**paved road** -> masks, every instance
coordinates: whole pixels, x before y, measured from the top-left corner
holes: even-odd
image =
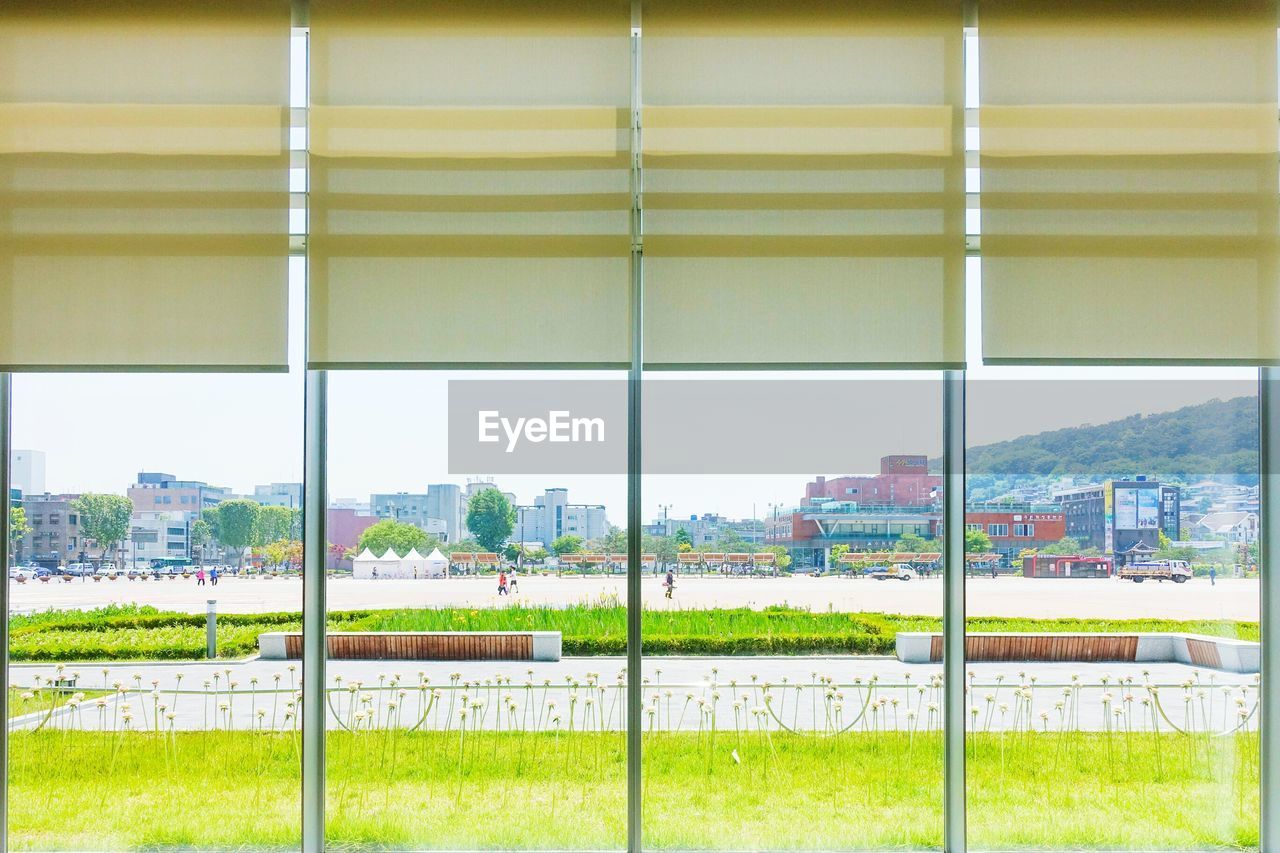
[[[654,725],[663,729],[698,729],[698,699],[717,706],[717,727],[733,730],[733,702],[746,694],[741,714],[763,706],[761,684],[773,684],[775,718],[767,718],[771,727],[824,728],[828,723],[821,679],[831,677],[841,696],[841,723],[852,723],[867,699],[867,683],[877,677],[876,694],[890,701],[874,715],[880,728],[910,726],[907,710],[915,710],[919,726],[940,725],[940,716],[928,704],[941,705],[940,691],[931,681],[942,676],[938,664],[910,665],[888,658],[846,657],[746,657],[724,658],[669,657],[645,661],[646,707],[655,707]],[[510,695],[519,725],[532,726],[540,712],[544,729],[557,712],[565,731],[572,706],[576,729],[581,729],[591,701],[592,727],[620,728],[623,703],[619,677],[626,665],[623,657],[569,658],[553,663],[505,662],[336,661],[328,663],[327,683],[346,687],[359,680],[355,709],[368,709],[380,723],[389,720],[387,702],[396,697],[401,706],[398,724],[443,728],[460,707],[461,696],[484,703],[482,726],[494,729],[498,710]],[[216,725],[244,729],[260,726],[284,728],[287,703],[294,698],[302,667],[290,672],[285,662],[255,660],[233,663],[117,664],[104,675],[100,665],[67,666],[67,672],[78,671],[80,689],[100,689],[120,682],[131,692],[108,701],[102,712],[86,701],[76,725],[87,728],[120,726],[121,705],[129,703],[134,727],[153,724],[156,706],[162,702],[176,729],[198,730]],[[1039,712],[1049,712],[1051,729],[1058,724],[1054,703],[1062,699],[1062,689],[1079,683],[1079,728],[1101,730],[1106,711],[1101,696],[1110,691],[1116,705],[1132,693],[1134,720],[1140,715],[1144,679],[1161,686],[1162,705],[1174,724],[1184,724],[1183,683],[1191,679],[1204,687],[1204,700],[1197,699],[1197,721],[1218,728],[1237,713],[1236,696],[1244,698],[1248,710],[1255,704],[1254,678],[1172,664],[1016,664],[976,663],[969,666],[973,686],[971,704],[979,708],[978,726],[1006,727],[1013,726],[1014,690],[1034,677],[1032,706],[1033,724],[1040,729]],[[50,665],[12,664],[12,683],[28,688],[55,674]],[[327,724],[332,729],[350,720],[352,692],[334,692]],[[443,694],[437,710],[423,718],[421,703],[428,695],[415,687],[423,677]],[[58,727],[74,723],[65,712],[48,723]],[[17,728],[32,728],[38,721],[27,717],[14,722]],[[396,676],[407,694],[400,698],[390,681]],[[227,683],[235,681],[234,695],[228,702]],[[585,687],[594,678],[604,689]],[[358,701],[365,692],[371,695],[368,705]],[[569,678],[578,681],[576,692],[568,687]],[[511,726],[509,711],[502,727]]]
[[[967,608],[970,615],[1115,618],[1158,617],[1177,619],[1203,618],[1257,621],[1259,613],[1259,583],[1255,580],[1220,580],[1215,587],[1200,578],[1181,585],[1154,583],[1134,584],[1113,579],[1042,579],[977,577],[968,580]],[[785,603],[817,610],[874,611],[940,616],[942,611],[942,581],[937,578],[905,582],[799,576],[790,578],[680,578],[673,601],[664,600],[659,578],[646,575],[643,585],[644,604],[649,608],[761,607]],[[193,578],[174,580],[11,584],[11,605],[16,613],[56,608],[94,608],[110,603],[137,603],[190,612],[205,612],[207,598],[217,598],[219,612],[300,611],[303,591],[300,579],[225,578],[217,587],[197,587]],[[519,595],[498,598],[493,578],[463,578],[444,580],[330,580],[327,595],[331,609],[368,609],[454,605],[488,607],[517,603],[561,605],[586,601],[625,601],[625,580],[619,577],[561,578],[536,576],[521,578]]]

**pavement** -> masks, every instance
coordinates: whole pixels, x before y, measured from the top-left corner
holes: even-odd
[[[1146,583],[1139,585],[1116,579],[1036,579],[981,576],[967,579],[966,605],[969,616],[1208,619],[1258,621],[1260,609],[1258,580],[1220,579],[1215,586],[1200,577],[1184,584]],[[660,576],[645,575],[642,584],[643,605],[652,609],[728,607],[760,608],[779,604],[842,612],[874,611],[941,617],[943,592],[941,578],[902,581],[798,576],[783,578],[679,577],[673,600],[664,599]],[[216,600],[219,613],[243,613],[302,610],[302,584],[300,578],[226,578],[216,587],[197,587],[194,579],[82,582],[10,583],[11,607],[16,614],[51,609],[90,609],[112,603],[150,604],[160,609],[204,613],[209,599]],[[377,580],[329,579],[326,594],[330,610],[457,606],[498,607],[520,603],[558,606],[600,600],[622,604],[626,599],[626,578],[598,576],[565,578],[521,575],[518,595],[499,597],[492,577],[408,580],[384,579]]]
[[[661,730],[698,730],[700,707],[716,708],[718,728],[732,730],[736,700],[744,723],[809,730],[829,727],[828,709],[840,703],[840,724],[884,728],[940,728],[941,689],[939,664],[904,664],[892,658],[837,656],[798,657],[667,657],[646,659],[643,670],[646,722]],[[559,714],[561,730],[586,727],[620,731],[623,722],[625,657],[595,657],[546,662],[329,661],[325,677],[331,689],[327,726],[332,730],[352,725],[353,713],[362,710],[383,726],[455,728],[464,693],[484,729],[536,726],[552,727],[551,716]],[[252,659],[248,661],[132,664],[67,666],[63,674],[78,673],[78,690],[113,690],[118,682],[128,692],[113,694],[100,710],[91,697],[79,708],[56,712],[45,726],[118,730],[128,704],[132,728],[154,728],[156,715],[177,730],[291,728],[298,722],[285,716],[300,687],[301,663]],[[1028,684],[1035,728],[1058,725],[1056,705],[1065,689],[1074,694],[1080,730],[1102,730],[1108,713],[1130,693],[1136,728],[1147,681],[1158,686],[1168,722],[1184,727],[1188,707],[1193,709],[1196,725],[1217,730],[1236,720],[1238,696],[1252,710],[1257,698],[1254,677],[1194,668],[1183,664],[974,663],[967,666],[978,727],[1013,728],[1016,689]],[[11,683],[28,689],[57,674],[52,664],[10,664]],[[858,719],[875,678],[874,698],[885,697],[886,705]],[[771,684],[772,714],[751,718],[751,710],[764,708],[762,687]],[[43,714],[11,720],[12,729],[39,726]],[[441,696],[425,715],[423,709],[437,688]],[[1184,704],[1187,682],[1196,701]],[[1104,693],[1112,693],[1111,706],[1103,704]]]

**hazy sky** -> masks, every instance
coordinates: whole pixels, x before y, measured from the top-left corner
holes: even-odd
[[[123,491],[141,470],[164,471],[250,493],[256,483],[301,480],[303,423],[302,326],[302,262],[296,258],[291,269],[292,370],[288,375],[92,374],[17,375],[14,384],[14,447],[41,449],[47,454],[47,484],[51,491]],[[1250,369],[1059,369],[983,368],[970,369],[968,440],[975,445],[1065,426],[1104,422],[1136,412],[1165,411],[1208,399],[1250,393],[1257,372]],[[330,496],[366,499],[372,491],[423,491],[429,482],[465,482],[465,475],[448,475],[444,399],[447,380],[457,372],[355,372],[330,374]],[[861,428],[852,423],[848,443],[832,450],[832,470],[797,472],[795,476],[651,477],[645,479],[642,502],[646,519],[661,516],[660,504],[670,504],[670,516],[715,512],[738,518],[768,515],[770,503],[796,504],[813,474],[872,473],[885,453],[940,453],[940,383],[919,377],[921,404],[910,412],[888,412],[884,420]],[[613,524],[625,521],[626,483],[622,475],[562,477],[500,477],[497,484],[527,503],[546,486],[565,486],[574,502],[604,503]],[[802,377],[848,381],[850,394],[871,395],[889,373],[773,374],[780,382]],[[970,364],[978,364],[980,329],[977,286],[970,288],[969,324]],[[797,440],[803,440],[806,414],[789,413]],[[977,283],[977,265],[973,262],[969,281]]]

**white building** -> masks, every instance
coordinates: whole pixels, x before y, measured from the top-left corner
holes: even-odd
[[[281,506],[293,509],[301,509],[303,504],[303,488],[301,483],[272,483],[264,485],[256,485],[251,499],[262,505]]]
[[[44,451],[18,449],[11,452],[10,487],[21,491],[24,495],[33,494],[42,494],[46,492],[46,455]]]
[[[440,538],[445,542],[456,542],[466,538],[465,525],[466,504],[462,489],[459,485],[451,483],[429,484],[425,500],[425,506],[428,517],[441,520],[445,523],[445,534]]]
[[[151,565],[152,560],[169,560],[188,559],[190,555],[188,534],[189,528],[186,513],[179,511],[141,511],[135,513],[132,519],[130,536],[124,543],[125,567],[146,567]]]
[[[1214,512],[1203,517],[1197,524],[1197,532],[1214,536],[1223,537],[1229,542],[1251,544],[1258,540],[1260,525],[1259,515],[1251,512],[1235,511],[1233,512]]]
[[[609,530],[604,505],[570,504],[566,488],[549,488],[530,505],[518,506],[516,527],[514,539],[526,542],[540,542],[548,548],[555,539],[563,535],[574,535],[586,540],[602,538]]]

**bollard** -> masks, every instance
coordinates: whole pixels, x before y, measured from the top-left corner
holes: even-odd
[[[207,644],[207,658],[212,659],[216,658],[216,600],[211,599],[207,601],[207,617],[206,622]]]

